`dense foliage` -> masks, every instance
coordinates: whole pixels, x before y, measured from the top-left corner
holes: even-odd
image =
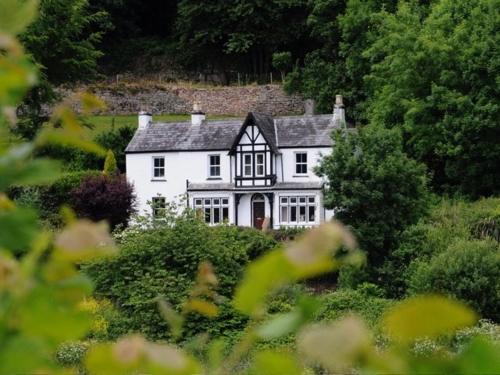
[[[117,226],[126,226],[131,216],[135,211],[135,195],[133,187],[127,180],[125,175],[106,175],[102,174],[100,175],[87,177],[75,188],[71,192],[70,197],[70,202],[71,206],[79,217],[86,218],[96,221],[106,220],[114,230]]]
[[[367,113],[371,121],[389,126],[404,129],[406,151],[429,166],[433,173],[435,185],[443,189],[453,187],[474,197],[500,193],[500,174],[498,167],[500,160],[500,147],[495,140],[500,138],[500,105],[499,101],[500,53],[497,47],[500,42],[500,2],[496,0],[461,1],[441,0],[432,5],[428,15],[424,16],[413,5],[401,3],[394,15],[384,13],[380,36],[365,53],[371,64],[371,71],[366,80],[370,96]]]
[[[88,0],[40,0],[40,16],[21,36],[21,40],[36,62],[42,65],[49,81],[55,83],[73,82],[80,80],[84,81],[98,77],[98,60],[103,54],[98,47],[104,31],[109,27],[106,17],[106,12],[101,10],[95,12],[90,9]]]
[[[185,324],[184,339],[201,332],[208,332],[216,336],[223,336],[242,328],[245,321],[244,317],[236,313],[228,302],[241,275],[244,266],[253,258],[274,247],[276,243],[271,239],[259,231],[228,226],[209,227],[190,214],[186,215],[175,220],[173,225],[159,223],[149,230],[142,230],[138,227],[130,228],[120,245],[121,251],[119,256],[85,266],[85,271],[96,283],[96,297],[108,299],[114,303],[120,314],[118,318],[110,322],[110,335],[114,337],[129,332],[139,332],[156,339],[171,337],[167,323],[158,309],[157,297],[163,298],[178,311],[182,311],[182,303],[195,283],[196,271],[200,263],[208,261],[212,264],[219,280],[217,291],[221,298],[220,315],[212,320],[195,313],[190,314]]]
[[[421,291],[444,293],[462,298],[491,319],[498,320],[498,315],[493,311],[498,310],[498,275],[500,219],[499,214],[500,200],[491,198],[471,203],[460,201],[444,200],[431,210],[429,217],[424,218],[418,223],[406,229],[402,236],[400,246],[392,252],[389,259],[380,270],[381,283],[387,294],[393,297],[402,297],[407,293],[408,289],[412,292]]]
[[[500,301],[500,243],[490,240],[478,240],[472,241],[462,240],[451,245],[442,253],[434,255],[428,262],[417,263],[410,277],[409,284],[409,293],[424,293],[433,292],[448,295],[467,302],[477,310],[483,317],[499,321]]]
[[[390,252],[398,243],[400,234],[407,226],[416,222],[426,210],[427,204],[426,176],[424,167],[406,156],[402,149],[402,140],[398,131],[371,125],[354,132],[337,131],[334,135],[334,148],[331,154],[325,155],[318,169],[319,174],[328,178],[328,185],[325,191],[325,207],[336,209],[336,218],[353,229],[363,250],[367,251],[369,264],[372,268],[380,266],[387,258]]]
[[[79,187],[84,180],[93,176],[98,176],[101,172],[89,170],[84,171],[65,173],[60,176],[49,184],[26,187],[17,186],[9,188],[9,196],[16,201],[22,206],[34,208],[38,210],[42,218],[53,224],[57,225],[61,223],[61,219],[59,213],[62,206],[67,205],[71,205],[71,192],[75,189]]]

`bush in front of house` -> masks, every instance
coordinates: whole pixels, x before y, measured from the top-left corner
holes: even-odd
[[[316,320],[325,321],[334,320],[346,314],[354,313],[364,318],[368,325],[374,327],[378,324],[381,317],[387,309],[391,307],[396,301],[384,298],[380,296],[381,291],[376,286],[372,284],[365,283],[356,290],[350,289],[340,289],[322,296],[322,309]]]
[[[131,216],[135,211],[135,195],[133,187],[126,179],[124,175],[115,176],[102,174],[94,176],[90,176],[81,181],[80,185],[71,191],[71,206],[75,211],[78,217],[88,218],[94,221],[104,220],[108,221],[112,229],[119,225],[126,226]]]
[[[451,245],[443,252],[432,257],[428,262],[424,261],[417,263],[409,279],[409,290],[410,294],[427,293],[436,293],[448,295],[468,303],[484,317],[499,322],[500,300],[500,244],[492,240],[462,240]]]
[[[83,265],[84,272],[92,278],[96,287],[95,294],[98,299],[105,298],[114,304],[119,315],[110,321],[108,330],[111,338],[131,332],[141,332],[153,339],[168,339],[172,337],[167,324],[159,312],[157,297],[161,297],[178,311],[193,286],[199,264],[207,260],[212,264],[219,283],[217,292],[220,296],[217,302],[219,306],[219,315],[213,320],[195,313],[190,313],[187,318],[182,339],[186,339],[202,332],[208,332],[214,336],[226,336],[243,327],[247,319],[234,311],[229,301],[235,287],[241,276],[244,266],[249,262],[250,255],[265,252],[267,247],[274,247],[275,243],[262,232],[224,225],[213,227],[208,226],[188,212],[172,221],[168,221],[163,225],[157,222],[154,227],[141,229],[131,227],[127,236],[123,236],[120,242],[121,251],[117,257]]]

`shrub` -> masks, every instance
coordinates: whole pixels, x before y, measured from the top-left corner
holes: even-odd
[[[9,196],[23,205],[38,208],[42,219],[48,220],[51,224],[56,225],[60,224],[61,219],[59,213],[61,206],[66,205],[72,206],[71,196],[71,192],[80,185],[83,180],[90,177],[99,175],[100,171],[82,171],[78,172],[72,172],[66,173],[50,184],[48,185],[29,187],[12,187],[9,192]]]
[[[115,176],[99,175],[89,177],[83,180],[79,186],[71,192],[71,204],[78,216],[90,219],[96,221],[107,220],[112,229],[119,225],[125,226],[135,210],[135,196],[132,185],[128,183],[125,176]]]
[[[418,223],[407,228],[401,237],[401,243],[397,249],[391,253],[388,261],[379,270],[381,282],[390,297],[402,297],[406,292],[409,277],[416,266],[416,262],[427,262],[434,256],[447,250],[449,246],[456,242],[465,241],[472,239],[491,239],[496,241],[498,228],[496,224],[500,217],[500,198],[489,198],[470,203],[459,200],[452,200],[444,199],[431,209],[429,216]]]
[[[88,350],[89,344],[85,342],[81,342],[66,342],[60,345],[57,350],[55,354],[56,362],[64,367],[79,368],[79,373],[85,373],[81,368],[83,365],[83,361],[84,357]]]
[[[327,294],[322,297],[323,307],[317,318],[319,320],[334,320],[349,313],[355,313],[363,317],[368,324],[373,327],[377,325],[382,314],[390,307],[394,304],[393,300],[382,298],[372,294],[373,288],[367,286],[360,290],[343,289]]]
[[[465,301],[481,313],[483,317],[499,321],[500,301],[500,246],[497,242],[490,240],[462,240],[452,245],[445,251],[432,257],[429,262],[419,262],[410,277],[409,284],[409,293],[415,293],[432,292],[446,294]]]
[[[198,265],[205,260],[211,262],[219,281],[217,291],[220,296],[219,316],[212,320],[194,313],[190,313],[186,322],[183,339],[205,331],[216,336],[227,335],[243,326],[246,319],[235,312],[228,301],[236,284],[240,278],[243,268],[249,260],[249,254],[261,253],[265,249],[258,246],[274,246],[274,241],[261,232],[229,226],[208,227],[189,213],[175,219],[175,223],[162,225],[158,223],[151,229],[133,230],[126,236],[122,237],[120,255],[115,258],[85,265],[84,269],[94,281],[96,286],[96,297],[111,300],[121,315],[109,323],[110,336],[115,337],[130,331],[142,333],[154,339],[162,339],[169,338],[171,334],[165,321],[159,312],[156,298],[161,295],[177,310],[181,309],[181,303],[188,293],[193,284]]]

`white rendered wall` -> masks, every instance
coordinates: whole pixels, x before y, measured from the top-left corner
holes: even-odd
[[[327,155],[331,153],[331,148],[300,148],[292,149],[287,148],[285,149],[280,149],[281,156],[277,158],[277,175],[278,181],[287,182],[298,182],[319,181],[323,180],[314,173],[313,168],[319,164],[322,156]],[[294,155],[298,152],[307,152],[308,171],[307,175],[298,175],[294,172],[296,171],[295,166],[296,160]],[[283,175],[282,172],[282,164],[283,166]],[[283,161],[281,164],[281,157]]]
[[[146,204],[154,197],[160,195],[164,197],[169,201],[179,202],[186,197],[186,180],[193,182],[213,183],[230,182],[230,158],[227,154],[227,151],[214,151],[212,152],[170,152],[162,153],[130,154],[126,154],[127,178],[134,186],[138,202],[138,209],[141,214],[145,211],[150,212],[150,207]],[[216,180],[208,179],[209,165],[208,155],[220,154],[221,164],[221,179]],[[156,181],[153,177],[153,157],[165,156],[165,179]]]

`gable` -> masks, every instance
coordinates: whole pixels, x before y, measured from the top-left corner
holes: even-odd
[[[230,155],[234,154],[238,145],[259,145],[263,146],[267,144],[274,153],[278,153],[276,146],[276,137],[274,129],[274,121],[270,116],[262,114],[250,113],[247,116],[234,140],[229,152]]]

